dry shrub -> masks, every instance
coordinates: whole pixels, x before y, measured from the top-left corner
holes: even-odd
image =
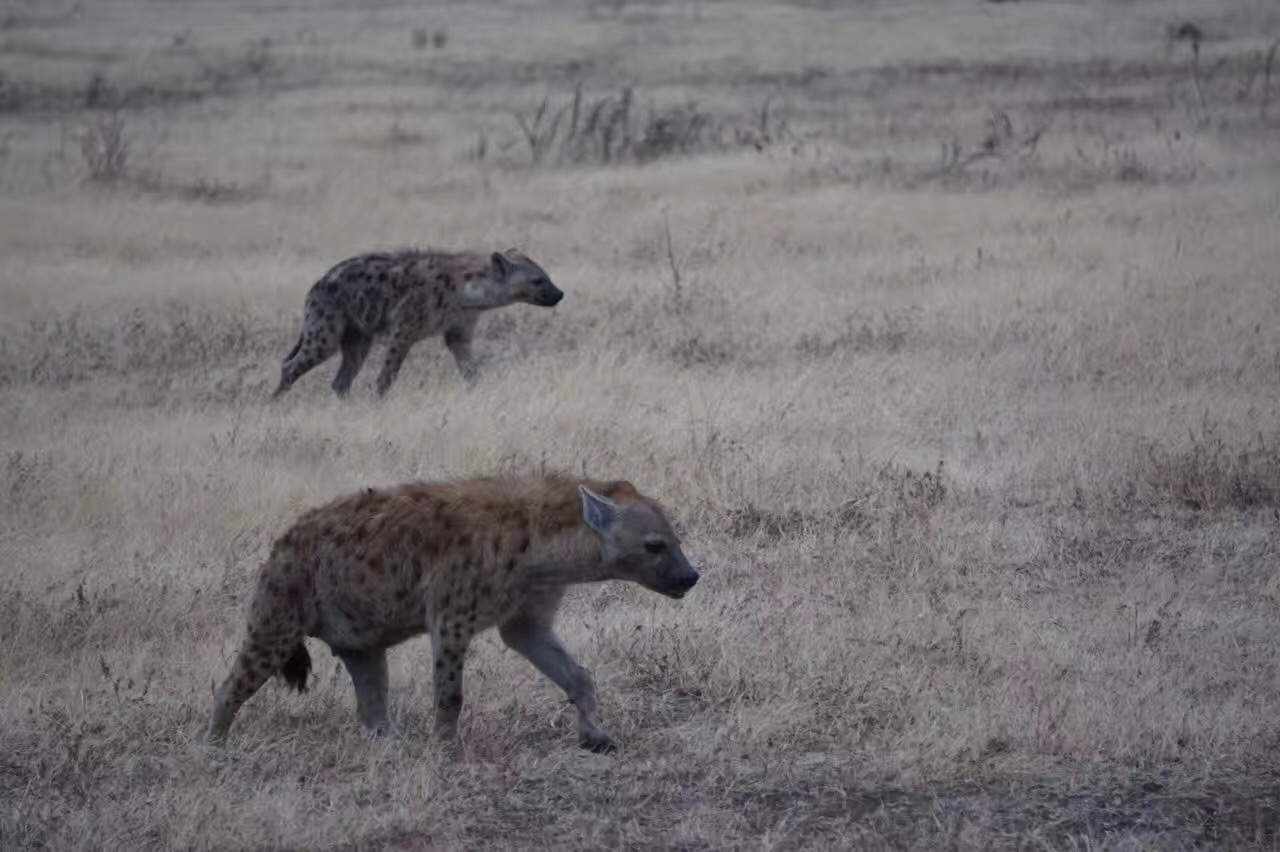
[[[87,172],[87,180],[101,184],[114,184],[128,177],[133,140],[123,116],[118,112],[109,112],[87,123],[80,135],[79,147]]]
[[[415,49],[422,50],[429,45],[436,49],[442,49],[448,44],[448,31],[442,28],[433,31],[425,27],[415,27],[411,32],[411,44]]]
[[[166,185],[162,184],[154,189],[163,195],[172,195],[190,201],[211,204],[238,204],[261,200],[267,193],[267,181],[261,180],[245,183],[201,177],[187,182],[179,182]]]
[[[262,37],[251,41],[238,51],[221,50],[199,60],[200,70],[200,83],[213,93],[223,95],[233,93],[246,82],[259,89],[264,88],[280,76],[285,65],[277,54],[273,40],[269,37]]]
[[[1031,127],[1015,128],[1014,121],[1006,111],[993,108],[985,119],[985,131],[977,144],[971,147],[964,145],[956,136],[941,146],[939,170],[943,176],[957,175],[978,162],[995,162],[1003,166],[1009,164],[1022,165],[1035,158],[1040,141],[1052,121],[1043,119],[1032,123]]]
[[[733,147],[753,146],[759,149],[786,134],[786,122],[767,99],[752,122],[736,122],[702,107],[695,101],[664,105],[650,104],[642,114],[636,107],[634,88],[626,87],[617,95],[586,96],[580,84],[567,102],[555,107],[550,97],[544,97],[531,109],[514,113],[533,166],[546,163],[573,164],[645,163],[662,158]]]
[[[1147,480],[1158,493],[1170,496],[1186,507],[1195,510],[1241,510],[1259,507],[1280,507],[1280,444],[1275,437],[1269,440],[1260,434],[1243,446],[1229,445],[1217,423],[1207,420],[1199,431],[1189,434],[1189,447],[1173,450],[1155,443],[1148,448],[1149,471]]]

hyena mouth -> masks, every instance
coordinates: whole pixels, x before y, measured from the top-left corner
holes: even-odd
[[[696,573],[691,574],[680,578],[669,583],[661,592],[663,594],[674,599],[681,599],[695,586],[700,576]]]

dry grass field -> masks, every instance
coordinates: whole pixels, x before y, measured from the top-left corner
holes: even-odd
[[[1280,844],[1280,56],[1280,6],[1272,0],[913,0],[909,2],[534,0],[486,4],[5,0],[0,22],[0,848],[264,848],[1274,848]],[[299,697],[274,680],[245,707],[224,750],[201,744],[212,695],[241,638],[248,592],[271,541],[305,508],[369,484],[553,468],[632,480],[675,512],[703,582],[681,603],[619,584],[576,588],[561,615],[561,635],[598,680],[601,719],[625,744],[617,757],[578,751],[564,696],[490,633],[472,645],[458,757],[432,742],[430,643],[418,639],[391,652],[391,701],[401,737],[374,741],[360,731],[347,675],[320,645],[311,691]],[[277,404],[267,399],[299,328],[305,291],[330,264],[362,250],[403,245],[525,249],[568,294],[555,310],[511,306],[484,319],[475,345],[484,379],[469,391],[438,339],[418,346],[385,401],[373,396],[378,353],[344,404],[328,390],[336,360],[308,375]]]

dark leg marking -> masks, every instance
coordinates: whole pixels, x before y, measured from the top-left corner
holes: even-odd
[[[354,380],[360,371],[368,355],[372,345],[372,339],[349,327],[343,334],[340,340],[340,347],[342,355],[342,363],[332,385],[334,391],[340,397],[346,397]]]
[[[473,384],[478,378],[478,370],[471,352],[471,345],[472,329],[468,327],[451,327],[445,331],[444,337],[446,346],[453,356],[462,375],[469,384]]]
[[[400,338],[394,338],[390,344],[386,354],[385,361],[376,383],[376,391],[379,396],[383,396],[395,380],[412,344],[411,341]]]
[[[359,718],[365,726],[378,734],[388,733],[390,728],[387,716],[387,665],[385,648],[364,652],[337,652],[350,674],[356,694]]]
[[[435,660],[434,686],[435,700],[435,730],[440,739],[451,740],[456,738],[458,721],[463,703],[462,677],[466,650],[469,644],[469,637],[461,638],[451,632],[447,637],[444,630],[438,627],[433,631],[432,641]]]

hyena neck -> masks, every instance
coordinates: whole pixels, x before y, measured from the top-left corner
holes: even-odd
[[[483,310],[501,307],[511,304],[513,300],[508,293],[503,282],[494,281],[490,274],[487,273],[474,279],[466,284],[459,294],[458,298],[460,308],[471,310]]]
[[[584,525],[564,530],[531,549],[525,564],[525,571],[531,591],[556,589],[571,585],[606,581],[613,578],[605,571],[601,556],[599,538]]]
[[[624,577],[604,564],[601,551],[602,543],[600,536],[587,525],[583,517],[579,486],[583,485],[595,492],[614,499],[644,499],[627,483],[620,481],[603,481],[556,475],[529,482],[533,492],[529,501],[538,506],[532,525],[534,543],[522,561],[531,590],[558,588],[576,584],[600,582]]]

